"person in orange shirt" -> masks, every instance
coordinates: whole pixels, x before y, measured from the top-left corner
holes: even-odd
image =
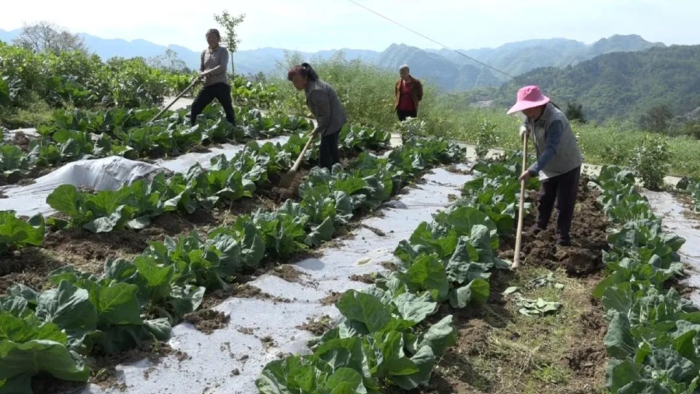
[[[410,117],[411,118],[416,118],[417,116],[419,104],[423,97],[423,88],[421,82],[417,79],[411,76],[407,65],[402,65],[399,70],[400,77],[395,86],[395,108],[398,115],[399,121],[403,121]]]

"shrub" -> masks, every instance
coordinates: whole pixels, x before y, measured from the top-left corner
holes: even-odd
[[[489,151],[493,148],[497,146],[498,142],[498,138],[496,134],[496,125],[492,123],[487,120],[484,120],[481,125],[478,132],[477,136],[476,147],[476,154],[478,159],[482,159],[485,158]]]
[[[567,117],[570,121],[577,121],[583,124],[587,123],[586,122],[585,116],[582,104],[575,102],[571,102],[567,104],[565,113]]]
[[[427,134],[425,121],[421,120],[417,118],[408,118],[404,121],[399,123],[398,131],[401,135],[403,140],[405,141],[413,137],[420,136],[424,136]]]
[[[664,177],[670,168],[671,157],[667,138],[662,136],[645,135],[641,145],[635,148],[635,153],[632,160],[632,166],[640,177],[641,177],[645,187],[651,190],[660,190],[664,183]]]

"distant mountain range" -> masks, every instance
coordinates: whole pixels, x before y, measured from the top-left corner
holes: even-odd
[[[648,42],[638,35],[616,35],[588,45],[578,41],[560,38],[509,43],[496,48],[461,50],[459,52],[513,76],[519,75],[540,67],[566,67],[607,53],[640,51],[655,47],[664,47],[664,44]],[[453,51],[447,50],[422,49],[405,45],[394,44],[383,51],[341,49],[348,60],[361,59],[383,68],[395,70],[402,64],[409,64],[413,75],[436,84],[445,91],[461,91],[479,87],[500,86],[507,78],[502,74],[491,70]],[[147,58],[164,54],[167,48],[175,51],[188,67],[195,69],[199,67],[200,52],[176,45],[162,46],[143,40],[104,39],[87,34],[81,34],[89,50],[106,59],[116,56],[128,58],[138,56]],[[236,72],[244,74],[270,73],[274,71],[278,63],[284,60],[286,50],[278,48],[262,48],[253,50],[238,51],[235,55]],[[327,59],[336,54],[336,49],[311,53],[300,53],[307,59]],[[21,30],[7,31],[0,30],[0,40],[10,42],[19,34]]]
[[[513,103],[518,88],[531,84],[538,84],[543,91],[562,107],[571,102],[582,103],[584,113],[588,119],[599,121],[611,118],[637,120],[652,107],[666,105],[674,115],[700,120],[700,45],[694,46],[673,46],[661,48],[654,48],[641,52],[618,52],[601,55],[573,66],[561,68],[552,67],[540,68],[518,76],[500,87],[493,97],[499,106],[506,108]]]

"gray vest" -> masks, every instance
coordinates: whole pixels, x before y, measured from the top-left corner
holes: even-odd
[[[540,171],[539,178],[543,180],[564,174],[582,165],[582,158],[574,135],[569,122],[564,113],[549,102],[546,106],[543,115],[535,122],[528,120],[528,129],[532,131],[534,135],[534,143],[538,157],[543,153],[546,148],[546,131],[552,122],[558,120],[563,123],[563,131],[560,142],[556,154],[550,162]]]

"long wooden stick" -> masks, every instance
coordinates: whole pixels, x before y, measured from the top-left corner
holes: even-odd
[[[303,159],[306,152],[310,146],[316,134],[312,132],[312,133],[297,159],[292,168],[290,171],[293,172],[297,172],[301,164]]]
[[[152,118],[150,122],[152,122],[159,118],[163,113],[164,113],[192,88],[198,81],[197,77],[196,79],[194,79],[192,83],[184,90],[169,104],[164,108],[156,115]]]
[[[293,183],[297,175],[298,171],[303,159],[306,152],[309,148],[316,134],[312,132],[307,142],[301,151],[297,159],[291,169],[285,174],[281,177],[280,182],[280,186],[283,188],[289,188]]]
[[[200,81],[200,80],[199,76],[193,80],[191,84],[187,87],[177,96],[176,96],[174,100],[164,108],[155,116],[151,120],[150,122],[152,122],[159,118],[163,113],[164,113],[192,88],[193,88],[196,83]],[[212,69],[208,72],[212,72],[217,70],[222,66],[217,66]]]
[[[524,202],[526,186],[525,179],[521,183],[519,206],[518,224],[517,227],[515,251],[512,268],[516,269],[520,267],[520,255],[522,244],[522,238],[524,215]],[[524,172],[527,167],[528,132],[526,131],[523,137],[523,160],[522,171]]]

